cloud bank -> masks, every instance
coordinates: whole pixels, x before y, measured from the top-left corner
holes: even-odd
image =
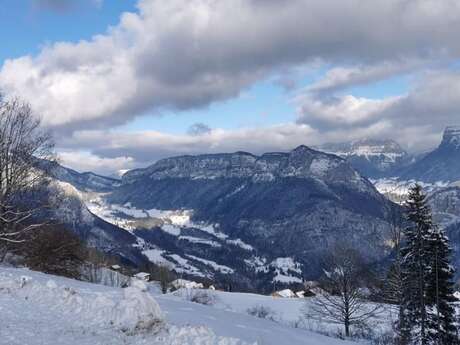
[[[9,95],[19,95],[31,104],[34,110],[43,117],[44,124],[55,131],[64,150],[89,150],[98,158],[115,167],[121,162],[131,165],[173,154],[244,150],[256,152],[291,148],[299,144],[314,144],[320,141],[345,140],[363,135],[396,137],[408,146],[420,149],[435,144],[444,125],[457,122],[460,96],[460,74],[446,67],[460,58],[460,3],[456,0],[384,0],[378,1],[356,0],[294,0],[286,1],[264,0],[138,0],[136,13],[122,13],[118,24],[92,39],[75,43],[58,42],[45,46],[38,55],[6,60],[0,70],[0,90]],[[295,100],[298,110],[297,122],[262,128],[245,128],[236,130],[210,129],[204,124],[197,124],[184,136],[157,132],[121,133],[109,129],[147,113],[154,116],[168,110],[180,111],[203,107],[235,97],[255,83],[312,62],[318,62],[328,68],[323,78],[306,87]],[[418,78],[407,94],[377,99],[356,96],[348,90],[353,87],[367,85],[396,75],[415,73]],[[290,89],[296,86],[292,79],[280,77],[277,82]],[[39,1],[51,7],[57,1]]]
[[[89,128],[95,125],[114,125],[126,122],[144,112],[162,108],[185,109],[203,106],[216,101],[234,97],[243,89],[277,69],[319,58],[330,63],[358,62],[364,64],[385,63],[391,69],[392,61],[437,57],[457,57],[460,52],[460,42],[456,34],[460,31],[460,3],[455,0],[440,1],[436,0],[410,1],[395,0],[375,1],[353,0],[349,1],[333,0],[325,1],[303,0],[282,1],[242,0],[225,1],[209,0],[139,0],[137,13],[123,13],[117,26],[111,28],[104,34],[95,36],[90,40],[76,43],[58,42],[44,48],[38,56],[25,56],[5,62],[0,72],[0,88],[9,94],[20,94],[43,116],[47,125],[70,128]]]

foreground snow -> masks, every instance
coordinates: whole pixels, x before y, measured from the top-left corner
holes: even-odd
[[[81,345],[156,344],[185,345],[190,344],[217,345],[240,345],[249,344],[278,345],[282,344],[326,345],[353,344],[266,320],[258,319],[248,315],[244,311],[225,307],[229,295],[216,304],[215,308],[185,301],[175,295],[155,296],[155,288],[148,292],[142,284],[125,289],[120,289],[85,283],[21,269],[2,268],[0,270],[0,301],[1,331],[0,344],[17,345],[48,345],[57,344],[64,345],[77,344]],[[250,304],[246,299],[251,295],[231,294],[231,298],[235,299],[234,304]]]
[[[304,334],[308,330],[315,334],[325,334],[332,335],[343,334],[343,325],[331,322],[326,320],[313,311],[313,307],[311,298],[282,298],[249,293],[232,293],[221,291],[213,291],[212,293],[214,302],[212,308],[240,314],[248,314],[251,310],[263,308],[268,312],[267,318],[287,327],[299,329],[302,329]],[[375,336],[383,335],[392,328],[392,320],[394,315],[390,306],[382,305],[380,310],[376,313],[375,317],[368,320],[368,326],[372,331]],[[186,299],[187,291],[181,290],[169,295],[164,295],[159,299],[160,303],[162,299]],[[369,308],[373,309],[375,304],[369,304]],[[352,331],[360,332],[352,327]],[[368,344],[363,339],[362,344]],[[340,342],[337,344],[346,344],[346,342]],[[307,313],[310,317],[305,317]],[[275,344],[285,344],[282,342]]]

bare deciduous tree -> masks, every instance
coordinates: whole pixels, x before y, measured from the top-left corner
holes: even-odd
[[[320,287],[319,292],[316,297],[312,298],[313,303],[312,307],[313,315],[307,310],[309,318],[315,315],[326,321],[343,325],[346,337],[350,336],[350,328],[354,325],[362,325],[377,313],[381,309],[380,305],[374,303],[370,303],[367,298],[365,282],[370,280],[370,273],[360,255],[355,250],[344,247],[335,247],[327,260],[324,271],[324,274],[320,281]]]
[[[168,288],[171,282],[174,278],[174,276],[172,272],[172,268],[173,267],[162,264],[164,265],[159,265],[157,270],[158,278],[160,282],[161,289],[163,294],[165,294],[168,292]]]
[[[78,236],[62,227],[54,225],[52,226],[43,226],[40,229],[29,234],[31,240],[27,245],[25,252],[25,264],[32,269],[47,273],[55,274],[75,278],[80,278],[80,268],[86,258],[87,251]]]
[[[405,328],[405,322],[406,322],[402,308],[403,293],[404,287],[403,287],[402,264],[401,248],[403,237],[403,231],[405,223],[403,212],[403,207],[398,207],[392,204],[388,204],[387,209],[390,233],[390,241],[394,254],[393,261],[384,280],[384,300],[388,303],[397,306],[396,312],[398,317],[396,322],[394,331],[397,336],[395,340],[396,344],[404,344],[405,340],[402,337],[401,330]],[[397,203],[401,205],[405,202],[402,196],[398,199],[394,198]],[[397,196],[398,194],[396,189],[392,194]]]
[[[53,145],[50,135],[42,130],[39,119],[33,115],[29,106],[16,99],[6,101],[0,98],[0,243],[5,253],[7,244],[22,243],[25,239],[24,234],[31,230],[39,228],[42,224],[36,224],[33,216],[44,207],[45,202],[37,200],[41,190],[48,182],[48,173],[44,167],[37,169],[37,163],[44,159],[50,160],[54,158],[53,153]]]
[[[176,277],[174,273],[170,264],[164,263],[160,264],[148,263],[143,268],[143,270],[149,273],[152,280],[159,281],[161,289],[163,294],[167,293],[170,284]]]

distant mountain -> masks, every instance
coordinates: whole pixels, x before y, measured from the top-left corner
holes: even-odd
[[[320,150],[335,154],[345,159],[357,170],[363,175],[370,178],[378,178],[386,176],[392,176],[398,172],[401,168],[409,164],[412,158],[397,142],[390,140],[363,139],[355,141],[342,143],[335,143],[325,144],[319,147]]]
[[[41,160],[37,164],[50,172],[51,177],[57,180],[71,184],[76,188],[81,191],[106,192],[113,190],[116,187],[120,186],[121,181],[118,179],[103,176],[90,172],[86,172],[80,173],[72,169],[63,166],[56,162],[52,162]]]
[[[322,258],[335,244],[347,242],[359,249],[371,260],[377,260],[385,255],[388,224],[386,220],[388,208],[393,206],[345,160],[337,156],[317,151],[303,145],[287,153],[269,153],[258,156],[243,152],[224,154],[173,157],[161,160],[147,168],[128,171],[122,178],[122,185],[109,194],[102,197],[100,204],[111,205],[112,211],[109,217],[117,217],[124,213],[124,226],[133,227],[133,233],[145,242],[144,252],[154,261],[167,261],[176,265],[195,267],[200,262],[215,268],[221,266],[229,267],[234,273],[226,278],[235,284],[247,288],[271,287],[274,282],[301,281],[301,277],[314,278],[320,271]]]
[[[447,127],[444,132],[441,144],[434,150],[426,155],[422,158],[411,165],[400,175],[400,178],[408,180],[411,179],[427,182],[438,182],[436,181],[452,182],[460,180],[460,126],[456,127]]]

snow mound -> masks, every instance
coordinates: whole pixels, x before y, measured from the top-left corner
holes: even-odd
[[[283,289],[285,290],[278,291],[274,294],[277,296],[284,298],[294,298],[298,296],[291,290],[289,289]]]
[[[215,303],[206,305],[194,303],[174,294],[156,296],[155,300],[143,291],[145,283],[124,289],[83,282],[22,269],[4,267],[0,266],[0,287],[1,333],[0,344],[11,345],[39,344],[56,345],[94,345],[98,344],[125,345],[276,345],[284,344],[295,345],[350,345],[355,343],[326,337],[304,329],[292,328],[289,324],[297,320],[305,301],[298,299],[274,298],[270,296],[214,291]],[[274,310],[279,318],[279,322],[257,318],[247,314],[247,308],[252,305],[262,305]],[[152,321],[156,319],[163,323],[163,327]],[[164,322],[162,310],[167,317],[168,323]],[[325,325],[335,330],[336,325]],[[125,333],[119,328],[126,328]],[[159,302],[160,309],[154,300]]]
[[[174,326],[170,328],[168,333],[172,340],[169,341],[165,339],[165,344],[170,345],[239,345],[250,344],[248,343],[236,338],[223,337],[217,336],[208,328],[203,326],[199,326],[191,327],[193,326],[179,327]],[[257,343],[253,343],[252,345],[257,345]]]
[[[152,296],[147,291],[147,287],[141,282],[122,290],[123,294],[121,299],[114,296],[99,293],[93,294],[85,294],[65,285],[58,285],[53,279],[45,282],[37,281],[28,276],[22,276],[18,279],[0,276],[0,291],[6,291],[32,302],[38,302],[52,305],[55,310],[65,313],[78,314],[82,320],[90,321],[102,327],[112,326],[125,332],[134,333],[140,331],[149,331],[158,330],[163,324],[164,316],[159,306]]]
[[[111,323],[123,331],[132,333],[138,331],[150,331],[154,330],[158,331],[163,325],[164,316],[159,306],[152,296],[146,292],[146,287],[142,290],[135,286],[131,286],[124,289],[124,298],[116,304],[112,310],[112,312],[109,316]]]

